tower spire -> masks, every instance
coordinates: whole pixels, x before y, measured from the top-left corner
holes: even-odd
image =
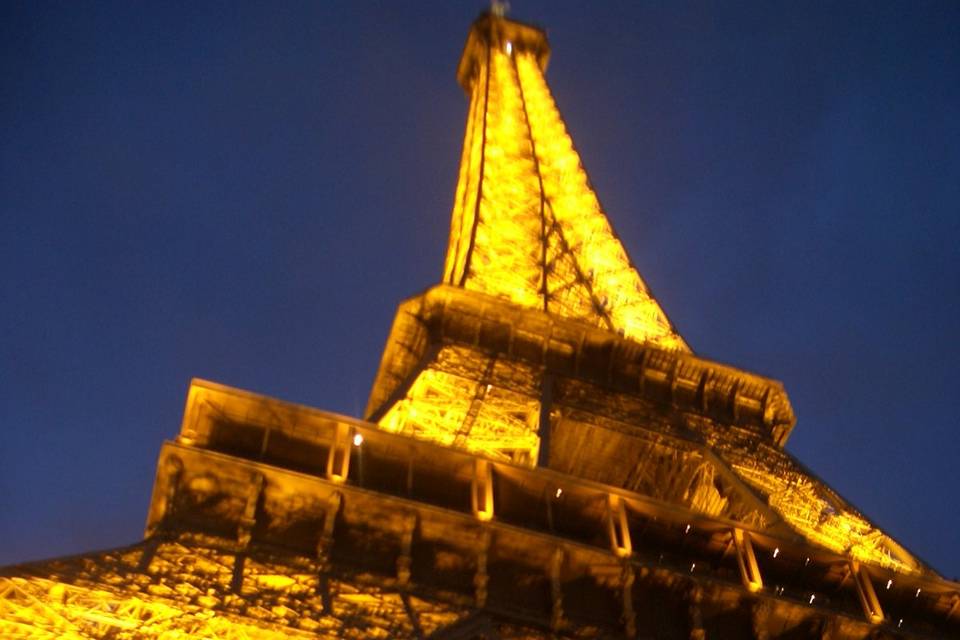
[[[458,69],[458,79],[470,98],[470,104],[443,279],[445,283],[496,296],[525,307],[536,308],[561,317],[579,320],[641,342],[649,342],[661,348],[689,351],[633,265],[606,218],[544,78],[550,48],[543,30],[501,17],[496,8],[473,23]]]

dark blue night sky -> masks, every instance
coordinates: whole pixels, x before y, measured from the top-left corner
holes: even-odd
[[[453,74],[469,25],[485,4],[419,1],[379,3],[80,3],[4,2],[0,12],[0,564],[132,543],[141,537],[160,443],[177,433],[189,378],[196,376],[341,413],[360,414],[398,301],[439,281],[467,104]],[[783,380],[800,419],[787,448],[900,541],[950,578],[960,574],[960,437],[960,347],[960,4],[953,2],[588,3],[516,0],[512,16],[546,26],[555,50],[547,77],[613,225],[668,314],[698,354]]]

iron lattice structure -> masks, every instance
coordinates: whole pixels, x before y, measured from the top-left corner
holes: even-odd
[[[491,17],[479,23],[469,36],[458,70],[458,80],[471,98],[443,281],[470,290],[497,296],[514,304],[589,323],[630,338],[670,349],[688,350],[632,264],[602,210],[543,76],[550,50],[541,30]]]
[[[695,356],[677,332],[632,265],[599,205],[543,77],[550,51],[542,30],[487,14],[472,27],[457,73],[470,104],[443,282],[399,307],[363,421],[194,380],[178,438],[162,446],[144,541],[131,547],[0,569],[0,638],[686,638],[939,638],[958,635],[960,584],[943,579],[847,503],[782,449],[796,420],[781,383]]]

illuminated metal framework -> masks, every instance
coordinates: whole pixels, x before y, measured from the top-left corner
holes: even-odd
[[[639,276],[611,227],[592,188],[544,78],[550,48],[540,30],[492,17],[477,22],[469,37],[457,72],[461,84],[471,98],[443,282],[496,296],[522,306],[589,323],[642,342],[650,342],[666,349],[689,350]]]
[[[544,80],[549,48],[542,31],[489,15],[473,25],[458,70],[458,78],[471,99],[442,286],[400,307],[366,414],[385,429],[467,449],[492,458],[534,465],[539,460],[557,468],[556,456],[542,449],[542,439],[554,431],[564,432],[580,413],[580,432],[595,434],[577,453],[599,460],[595,478],[625,487],[637,475],[661,479],[648,484],[654,492],[680,481],[679,466],[689,465],[697,486],[687,488],[685,501],[715,512],[725,500],[714,486],[717,466],[765,503],[796,532],[832,551],[848,551],[856,559],[908,572],[920,571],[919,562],[781,450],[795,419],[779,384],[695,358],[651,295],[608,224]],[[645,455],[657,462],[611,474],[609,455],[595,455],[610,429],[626,429],[640,440],[679,420],[708,447],[711,461],[698,467],[687,454],[611,446],[610,453]],[[687,385],[696,397],[685,412],[674,412],[675,397],[667,397],[667,408],[649,388],[660,384],[675,396]],[[604,376],[612,366],[639,371],[639,382],[612,392]],[[634,359],[606,357],[599,376],[591,373],[590,350],[598,343],[604,349],[635,352]],[[761,406],[760,433],[742,428],[749,400]],[[660,381],[646,384],[663,360],[672,361]],[[709,408],[717,404],[731,408],[719,414]],[[564,370],[556,364],[566,359],[574,362]]]
[[[916,558],[867,520],[782,449],[795,419],[781,384],[685,353],[640,344],[585,324],[513,306],[467,290],[442,285],[401,305],[368,406],[368,418],[390,431],[462,448],[495,459],[531,465],[537,464],[674,502],[708,515],[753,512],[754,522],[776,522],[827,550],[848,553],[857,560],[911,574],[927,570]]]
[[[161,448],[144,541],[131,547],[0,569],[0,638],[436,638],[723,638],[939,638],[960,636],[960,585],[940,577],[858,512],[783,450],[796,419],[781,383],[695,356],[655,302],[605,219],[543,78],[550,49],[541,30],[487,14],[472,27],[457,74],[470,106],[443,283],[400,304],[362,421],[200,381],[191,384],[179,437]]]
[[[0,569],[0,638],[498,638],[591,637],[726,638],[802,637],[873,638],[879,628],[910,637],[946,637],[957,631],[958,586],[931,573],[904,574],[819,548],[791,532],[769,509],[732,484],[718,483],[737,506],[706,515],[701,502],[688,507],[677,503],[683,481],[658,497],[646,495],[647,485],[630,491],[553,470],[490,460],[453,448],[387,432],[372,424],[196,380],[190,390],[179,437],[161,448],[145,541],[127,548]],[[700,469],[709,457],[702,451],[692,457]]]

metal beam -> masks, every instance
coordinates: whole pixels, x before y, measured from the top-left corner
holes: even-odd
[[[632,554],[632,543],[623,499],[615,494],[608,495],[607,526],[612,551],[619,557],[623,558],[628,557]]]
[[[474,473],[471,485],[471,505],[474,516],[483,521],[488,521],[492,519],[494,514],[493,489],[492,466],[487,460],[477,458],[474,465]]]
[[[737,560],[744,586],[750,591],[754,593],[758,592],[763,589],[763,582],[752,544],[750,534],[740,529],[733,529],[732,534],[737,554]]]
[[[850,564],[851,575],[854,579],[858,596],[865,615],[868,621],[872,624],[879,624],[883,621],[885,616],[869,575],[865,566],[861,565],[857,560],[852,560]]]

